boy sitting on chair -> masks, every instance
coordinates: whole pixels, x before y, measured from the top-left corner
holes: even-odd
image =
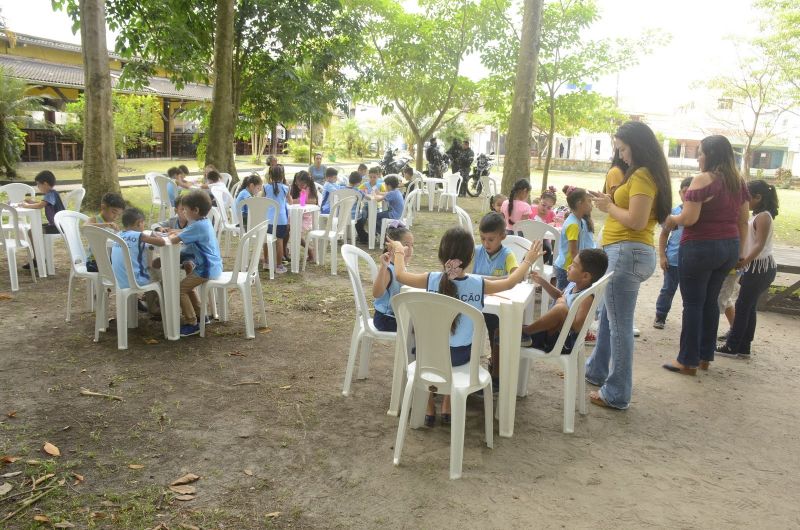
[[[532,281],[541,286],[556,301],[547,313],[529,325],[523,327],[523,334],[531,335],[527,339],[523,338],[522,346],[536,348],[549,353],[557,341],[570,309],[575,298],[584,290],[590,287],[605,274],[608,266],[608,257],[602,249],[583,249],[573,260],[567,271],[567,278],[569,283],[563,292],[559,290],[549,282],[534,272],[531,273]],[[591,307],[593,297],[588,297],[578,309],[570,331],[561,354],[570,354],[577,337]]]

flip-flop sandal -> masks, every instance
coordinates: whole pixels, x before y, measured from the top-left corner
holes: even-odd
[[[590,394],[589,398],[590,398],[591,403],[598,406],[611,409],[615,408],[611,406],[600,397],[599,394],[596,397]]]

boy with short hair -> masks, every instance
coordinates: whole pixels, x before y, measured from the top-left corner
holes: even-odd
[[[42,230],[43,234],[59,234],[54,219],[56,213],[66,209],[59,194],[55,189],[56,181],[54,174],[48,170],[43,170],[36,175],[34,180],[38,191],[44,195],[41,200],[34,198],[26,198],[22,206],[29,209],[44,209],[47,222],[42,225]],[[23,265],[23,269],[30,270],[31,263]],[[33,241],[31,232],[29,230],[29,241]],[[32,264],[36,267],[36,258]]]
[[[355,190],[359,192],[359,194],[363,196],[363,192],[359,188],[363,178],[359,171],[354,171],[350,173],[348,180],[348,188]],[[356,221],[358,215],[357,208],[358,204],[353,205],[351,218]]]
[[[555,301],[549,311],[531,324],[523,327],[523,333],[531,336],[527,342],[522,344],[523,347],[533,347],[548,352],[554,347],[574,300],[580,292],[590,287],[605,274],[608,267],[608,257],[603,249],[583,249],[573,260],[567,271],[567,278],[569,283],[563,292],[559,290],[548,281],[534,272],[531,273],[532,281],[542,287]],[[567,354],[571,353],[579,332],[587,317],[592,303],[592,297],[588,297],[583,303],[577,312],[561,354]]]
[[[360,163],[357,168],[357,173],[358,173],[360,177],[360,181],[363,181],[366,176],[367,178],[367,174],[368,168],[365,163]]]
[[[192,183],[185,179],[189,176],[190,172],[187,166],[182,164],[177,167],[179,174],[175,176],[177,185],[182,188],[189,189],[192,187]]]
[[[192,191],[185,195],[182,201],[182,206],[189,225],[183,230],[170,235],[170,241],[175,244],[182,242],[186,244],[187,249],[193,256],[195,269],[182,280],[180,286],[182,322],[180,333],[183,337],[194,335],[199,333],[198,315],[200,311],[200,300],[194,288],[209,280],[218,278],[222,273],[222,261],[218,242],[213,228],[210,222],[206,217],[211,208],[211,202],[207,193],[200,191]]]
[[[506,236],[506,223],[503,216],[495,212],[490,212],[481,219],[479,226],[481,245],[476,245],[473,262],[473,273],[496,278],[509,275],[518,268],[516,257],[510,249],[501,244]],[[488,332],[491,349],[491,355],[488,367],[496,387],[499,379],[499,341],[497,335],[499,328],[499,319],[497,315],[485,313],[484,317]]]
[[[325,172],[325,182],[323,186],[323,194],[320,209],[320,213],[325,214],[330,214],[331,202],[330,198],[332,193],[340,188],[340,185],[337,183],[338,179],[338,170],[333,167],[328,167]]]
[[[368,180],[363,182],[359,188],[365,195],[370,195],[374,193],[385,193],[387,192],[384,180],[380,178],[382,171],[379,166],[370,167],[368,174]]]

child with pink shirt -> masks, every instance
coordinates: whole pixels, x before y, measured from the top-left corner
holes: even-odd
[[[500,210],[505,219],[507,227],[507,233],[514,234],[513,225],[522,220],[531,218],[532,214],[532,208],[528,201],[529,199],[531,188],[530,182],[526,179],[519,179],[513,186],[509,194],[509,199],[502,203]]]

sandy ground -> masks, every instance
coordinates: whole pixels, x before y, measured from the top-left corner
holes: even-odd
[[[798,318],[760,312],[758,338],[751,361],[718,358],[709,372],[690,377],[668,373],[659,366],[677,354],[681,300],[677,297],[665,331],[651,328],[660,271],[642,286],[636,322],[643,335],[636,341],[633,403],[626,413],[589,406],[589,415],[576,418],[575,435],[561,434],[561,381],[554,366],[534,365],[528,397],[518,400],[514,438],[495,438],[494,450],[482,443],[482,402],[469,401],[462,480],[448,481],[449,427],[409,431],[400,467],[391,464],[398,419],[386,415],[390,391],[392,345],[376,344],[369,380],[355,382],[350,398],[340,394],[352,321],[352,300],[343,267],[338,277],[327,276],[327,267],[312,267],[303,277],[285,276],[264,283],[270,324],[251,341],[244,340],[238,297],[234,294],[232,322],[213,324],[208,340],[194,338],[170,344],[162,339],[158,324],[147,323],[130,334],[130,350],[118,351],[113,333],[92,343],[93,317],[80,311],[81,287],[72,324],[63,322],[65,273],[34,285],[23,275],[21,292],[0,303],[0,421],[0,454],[42,459],[41,445],[48,440],[62,449],[55,471],[81,473],[85,481],[39,507],[41,513],[60,514],[80,527],[151,528],[162,522],[175,529],[183,518],[202,528],[314,527],[319,528],[452,528],[458,526],[496,528],[715,528],[730,527],[797,528],[800,524],[797,496],[800,486]],[[184,504],[159,494],[169,482],[186,471],[201,475],[196,499]],[[90,519],[91,510],[110,512],[108,498],[140,508],[142,518]],[[124,402],[79,396],[80,387],[123,396]],[[10,529],[30,526],[33,509],[10,523]],[[433,243],[426,241],[418,235],[416,253],[432,255]],[[0,474],[25,468],[22,461],[0,468]],[[5,266],[0,266],[1,289],[8,289]],[[0,515],[8,512],[0,497]]]

